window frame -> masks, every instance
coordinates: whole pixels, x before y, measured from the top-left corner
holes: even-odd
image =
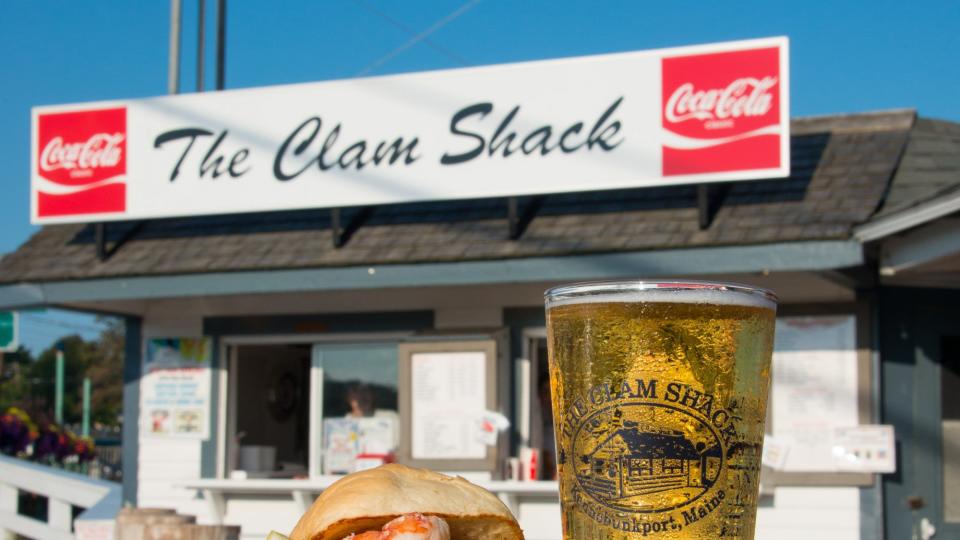
[[[400,448],[397,455],[397,461],[410,466],[451,471],[488,472],[496,475],[505,435],[501,434],[496,445],[487,447],[486,457],[481,458],[415,459],[412,454],[413,443],[412,438],[413,423],[412,412],[412,356],[419,353],[438,353],[483,352],[485,356],[485,397],[487,410],[494,411],[499,410],[498,395],[500,381],[498,375],[498,366],[500,359],[499,342],[495,336],[482,339],[446,339],[402,342],[399,346],[400,378],[399,392],[401,424]]]
[[[538,397],[539,385],[538,377],[541,363],[547,363],[547,358],[540,358],[536,353],[537,348],[533,346],[533,342],[540,339],[547,340],[547,331],[546,326],[524,327],[522,333],[522,357],[528,364],[525,380],[518,380],[522,386],[519,393],[520,405],[516,408],[523,417],[518,419],[518,424],[526,428],[521,430],[520,436],[521,446],[525,442],[529,447],[540,448],[543,444],[542,421],[542,413]]]

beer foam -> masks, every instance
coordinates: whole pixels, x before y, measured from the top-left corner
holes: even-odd
[[[728,305],[734,305],[773,310],[777,308],[773,295],[764,290],[733,284],[708,284],[692,282],[662,283],[624,283],[603,283],[565,286],[549,290],[545,295],[547,308],[573,304],[621,302],[626,303],[678,303]]]

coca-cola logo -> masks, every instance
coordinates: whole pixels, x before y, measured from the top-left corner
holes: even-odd
[[[777,77],[766,76],[761,79],[750,77],[738,78],[724,88],[708,89],[697,89],[693,83],[685,83],[678,87],[667,101],[664,114],[669,122],[677,123],[692,119],[703,120],[717,120],[734,119],[744,116],[764,116],[771,110],[774,97],[770,90],[777,82]]]
[[[126,108],[117,108],[37,115],[37,143],[36,170],[34,185],[37,216],[43,217],[124,212],[126,205]]]
[[[70,169],[70,177],[88,177],[92,175],[92,169],[103,167],[114,167],[119,164],[122,154],[121,144],[125,139],[125,135],[121,133],[101,133],[92,136],[84,142],[66,143],[62,137],[54,137],[41,152],[40,159],[40,168],[48,172],[60,169]]]
[[[781,146],[781,95],[780,46],[726,52],[663,58],[662,63],[662,109],[663,141],[662,146],[663,172],[664,176],[758,169],[774,169],[780,166]]]

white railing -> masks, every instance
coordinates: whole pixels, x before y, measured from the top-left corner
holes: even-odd
[[[120,508],[121,489],[119,484],[89,478],[83,475],[0,455],[0,540],[4,540],[12,533],[27,537],[48,540],[73,540],[75,536],[73,530],[73,508],[90,509],[76,519],[81,520],[89,513],[115,515]],[[46,522],[18,514],[18,499],[21,491],[46,497],[49,502]]]

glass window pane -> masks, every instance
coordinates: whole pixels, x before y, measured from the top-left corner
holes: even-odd
[[[323,473],[328,474],[346,473],[378,464],[391,459],[399,447],[400,419],[398,412],[398,368],[397,347],[393,344],[319,346],[319,366],[322,370],[323,413],[322,432],[317,434],[322,439]]]

